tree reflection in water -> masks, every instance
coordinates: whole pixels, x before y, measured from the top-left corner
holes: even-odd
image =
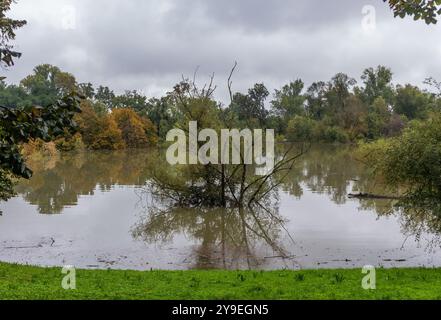
[[[257,205],[248,207],[218,208],[182,208],[171,205],[165,207],[163,203],[154,205],[154,200],[145,205],[146,213],[143,218],[132,230],[134,237],[150,243],[171,242],[176,235],[181,234],[196,240],[199,245],[194,251],[195,263],[193,267],[198,269],[219,268],[233,269],[238,268],[247,268],[254,269],[259,267],[265,259],[276,258],[293,260],[280,241],[284,232],[289,237],[289,233],[284,229],[285,220],[279,214],[276,193],[266,198],[265,204],[261,206]],[[262,252],[268,253],[268,256],[262,256]]]
[[[419,243],[424,235],[430,235],[425,241],[428,250],[433,250],[441,248],[441,203],[436,204],[433,200],[423,201],[410,198],[409,199],[395,200],[380,200],[364,199],[360,200],[362,210],[375,210],[379,217],[397,216],[399,218],[402,231],[407,237],[415,237]]]
[[[262,207],[254,206],[252,210],[247,207],[241,209],[233,207],[223,209],[205,208],[175,208],[165,201],[160,202],[159,210],[150,210],[145,218],[133,229],[136,235],[149,241],[167,239],[179,231],[184,231],[188,234],[201,240],[199,261],[203,262],[206,255],[212,261],[222,264],[223,259],[220,255],[224,249],[225,263],[235,260],[229,257],[240,254],[254,264],[259,262],[256,253],[259,239],[275,251],[275,255],[285,256],[290,254],[282,249],[279,241],[283,234],[283,223],[286,213],[278,211],[278,192],[271,193],[272,200]],[[157,150],[127,150],[116,152],[91,152],[76,154],[66,154],[56,158],[35,160],[30,162],[35,174],[30,181],[22,180],[16,189],[26,202],[38,206],[38,212],[42,214],[58,214],[63,212],[64,208],[77,205],[79,197],[85,195],[93,195],[96,190],[107,191],[118,185],[143,188],[146,182],[151,180],[160,163]],[[297,160],[277,190],[301,199],[305,189],[328,196],[334,203],[343,204],[348,201],[347,193],[360,192],[378,194],[390,194],[389,190],[370,177],[368,168],[356,160],[351,147],[345,146],[315,145],[305,154]],[[399,203],[395,200],[360,199],[360,210],[375,211],[379,217],[388,216],[398,216],[404,233],[419,238],[425,234],[433,235],[432,246],[441,245],[441,201],[434,199],[425,203],[418,203],[410,200]]]
[[[103,192],[111,190],[115,185],[130,186],[143,186],[150,175],[150,168],[155,165],[157,150],[125,150],[123,151],[74,153],[47,159],[30,159],[30,165],[34,172],[34,176],[29,180],[21,180],[16,189],[17,193],[21,195],[27,202],[37,206],[40,214],[61,214],[65,207],[77,205],[80,196],[93,195],[96,189]]]

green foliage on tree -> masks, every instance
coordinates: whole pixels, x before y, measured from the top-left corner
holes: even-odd
[[[408,84],[404,86],[398,86],[396,96],[396,102],[394,106],[394,110],[397,114],[406,116],[410,120],[418,118],[422,120],[426,116],[428,111],[430,111],[434,101],[433,100],[431,95],[427,93],[422,91],[417,87]]]
[[[0,81],[0,101],[5,105],[11,108],[14,108],[33,105],[32,104],[29,96],[23,87],[14,85],[7,85],[4,81]]]
[[[54,103],[62,97],[77,89],[76,81],[74,76],[68,73],[61,71],[58,67],[47,64],[43,64],[34,68],[34,73],[21,81],[20,85],[28,95],[32,105],[46,106]]]
[[[113,106],[114,100],[116,96],[114,92],[107,87],[105,86],[99,86],[96,91],[96,93],[94,97],[94,99],[102,103],[108,107],[108,108],[112,108]]]
[[[364,88],[360,94],[363,101],[369,105],[372,105],[377,98],[381,98],[388,104],[392,104],[394,97],[394,89],[392,85],[392,77],[393,75],[390,69],[383,66],[378,66],[376,69],[370,68],[364,70],[361,78],[364,84]]]
[[[307,90],[306,95],[306,109],[308,116],[315,120],[322,120],[325,115],[326,111],[327,97],[326,99],[327,88],[327,84],[322,81],[318,82],[314,82]]]
[[[286,137],[289,141],[302,142],[313,141],[316,137],[314,136],[316,132],[316,127],[317,125],[315,120],[305,117],[297,115],[289,121],[288,126],[286,132]]]
[[[24,26],[27,22],[24,20],[15,20],[10,18],[5,15],[10,10],[11,6],[15,1],[11,0],[2,0],[0,3],[0,64],[8,67],[14,65],[14,59],[20,57],[21,53],[15,51],[11,41],[15,40],[16,35],[14,31]],[[0,77],[0,80],[5,79],[2,77]]]
[[[441,13],[441,0],[382,0],[388,3],[390,7],[393,11],[395,17],[403,18],[407,16],[412,16],[416,20],[424,20],[428,24],[436,24],[438,20],[438,17]]]
[[[377,97],[369,107],[367,117],[367,133],[366,135],[367,139],[374,140],[388,135],[388,125],[391,119],[391,113],[386,102],[382,96]]]
[[[280,117],[285,118],[291,118],[295,116],[301,116],[305,114],[305,110],[304,105],[305,101],[305,97],[303,93],[304,84],[302,80],[299,79],[284,86],[283,86],[281,90],[275,90],[274,98],[271,102],[272,107],[275,114]]]
[[[269,91],[268,90],[263,83],[255,84],[253,88],[249,89],[247,94],[237,93],[233,94],[233,99],[228,111],[234,114],[241,123],[246,124],[250,128],[258,127],[265,128],[267,119],[269,115],[269,111],[265,108],[265,102],[269,95]]]
[[[147,105],[145,109],[141,111],[141,114],[145,116],[152,121],[155,126],[157,130],[156,134],[159,138],[164,139],[168,131],[172,129],[179,118],[180,114],[175,104],[172,103],[169,96],[158,98],[153,98],[147,101]]]

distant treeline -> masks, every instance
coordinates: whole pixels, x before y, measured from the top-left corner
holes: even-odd
[[[280,138],[289,141],[314,141],[347,143],[362,140],[371,140],[398,135],[410,120],[425,119],[433,112],[441,110],[441,84],[433,79],[427,79],[426,83],[438,92],[433,93],[412,85],[392,85],[392,71],[382,65],[375,69],[370,67],[362,73],[360,87],[356,80],[343,73],[338,73],[328,82],[316,82],[307,88],[302,80],[298,79],[282,87],[271,94],[262,82],[254,85],[247,93],[231,93],[231,103],[225,106],[215,101],[210,102],[218,108],[238,127],[255,127],[275,129]],[[177,106],[176,95],[172,92],[158,98],[149,98],[136,91],[127,91],[123,94],[119,95],[106,86],[95,87],[90,83],[77,83],[74,75],[64,72],[57,67],[45,64],[37,66],[34,71],[17,85],[0,82],[0,101],[2,105],[13,108],[37,105],[47,106],[52,104],[72,90],[76,90],[82,93],[86,99],[82,103],[82,112],[76,119],[79,126],[79,133],[56,141],[57,149],[69,150],[83,146],[90,149],[119,149],[127,147],[142,147],[152,145],[164,140],[168,131],[181,121],[181,112]],[[178,90],[182,87],[181,83],[172,90]]]

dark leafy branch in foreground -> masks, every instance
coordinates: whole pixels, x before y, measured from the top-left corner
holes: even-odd
[[[438,17],[441,13],[441,0],[382,0],[388,3],[390,7],[393,11],[395,17],[403,18],[407,16],[412,16],[416,20],[424,20],[428,24],[436,24],[438,20]]]
[[[44,141],[50,141],[61,135],[65,134],[67,130],[71,132],[75,131],[76,125],[73,119],[75,114],[82,111],[79,107],[81,99],[79,95],[72,93],[51,106],[45,108],[41,107],[32,107],[28,109],[11,109],[6,107],[0,106],[0,165],[3,170],[9,170],[15,175],[25,178],[30,178],[32,172],[26,165],[19,148],[20,144],[28,142],[32,139],[41,139]]]
[[[15,65],[13,59],[21,57],[21,53],[14,51],[12,45],[8,44],[11,41],[15,39],[15,30],[25,26],[27,22],[24,20],[16,20],[6,17],[6,12],[10,10],[11,4],[16,1],[10,0],[2,0],[0,3],[0,64],[3,64],[7,66]],[[3,78],[3,77],[0,77],[0,81]]]

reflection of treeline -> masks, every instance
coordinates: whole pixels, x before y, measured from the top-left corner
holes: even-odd
[[[193,188],[187,188],[190,177],[177,175],[175,170],[164,161],[164,151],[132,149],[126,150],[107,152],[68,153],[55,156],[49,158],[31,157],[29,163],[35,173],[31,181],[22,181],[17,187],[17,191],[25,196],[26,200],[33,204],[39,204],[41,212],[48,213],[61,212],[64,206],[76,204],[79,195],[87,195],[92,194],[96,187],[102,190],[108,190],[115,185],[130,185],[143,186],[145,182],[172,175],[169,181],[168,198],[180,199],[181,203],[194,203],[212,194],[199,183]],[[360,163],[355,162],[352,156],[352,148],[339,146],[325,145],[315,145],[297,161],[288,174],[281,172],[274,177],[274,183],[280,183],[280,189],[284,190],[297,197],[302,197],[304,187],[316,192],[327,194],[337,203],[344,203],[351,184],[350,179],[358,180],[353,185],[364,191],[368,190],[369,182]],[[283,154],[289,146],[279,145],[276,151],[278,157]],[[289,152],[294,156],[298,151],[299,147],[295,147]],[[219,196],[219,187],[214,187],[212,192]],[[248,173],[253,173],[254,169],[250,169]],[[216,184],[207,184],[207,188]],[[161,192],[165,191],[162,184]]]
[[[334,202],[338,203],[343,203],[346,201],[348,192],[350,192],[351,182],[355,185],[361,182],[363,169],[360,164],[355,161],[352,154],[353,148],[342,146],[338,147],[320,144],[312,146],[305,155],[298,160],[288,174],[282,185],[283,190],[299,198],[303,195],[303,187],[315,192],[329,195]]]
[[[35,173],[32,179],[20,182],[16,189],[18,193],[22,195],[26,201],[39,206],[39,212],[47,214],[54,213],[61,213],[65,206],[77,204],[79,195],[92,195],[97,188],[102,191],[110,190],[115,185],[143,186],[150,176],[150,169],[155,163],[156,156],[146,150],[129,150],[109,153],[105,152],[94,152],[63,155],[52,159],[48,162],[39,160],[29,162]]]
[[[328,82],[319,81],[306,88],[302,80],[294,81],[275,91],[272,95],[263,84],[256,84],[246,93],[231,92],[231,100],[228,105],[222,107],[225,118],[230,119],[236,127],[245,127],[275,128],[277,134],[291,141],[306,141],[347,142],[362,139],[370,140],[398,134],[410,119],[425,119],[430,111],[439,110],[441,105],[439,96],[410,85],[392,85],[392,73],[388,68],[380,66],[376,69],[370,68],[365,70],[361,76],[362,84],[357,87],[356,80],[340,72]],[[19,85],[7,85],[4,81],[0,82],[0,99],[9,107],[37,105],[49,105],[74,88],[81,91],[87,99],[83,104],[83,114],[77,118],[80,125],[80,136],[67,137],[67,141],[58,141],[58,149],[70,149],[75,147],[82,141],[90,149],[118,149],[124,147],[137,147],[156,143],[158,138],[164,140],[167,132],[181,122],[182,115],[179,105],[183,101],[177,101],[173,92],[158,98],[149,98],[137,91],[127,91],[121,95],[104,86],[95,87],[90,83],[77,83],[74,76],[50,65],[41,65],[34,68],[34,73],[21,81]],[[427,83],[435,88],[440,87],[438,82],[430,78]],[[219,104],[213,100],[208,103]]]

